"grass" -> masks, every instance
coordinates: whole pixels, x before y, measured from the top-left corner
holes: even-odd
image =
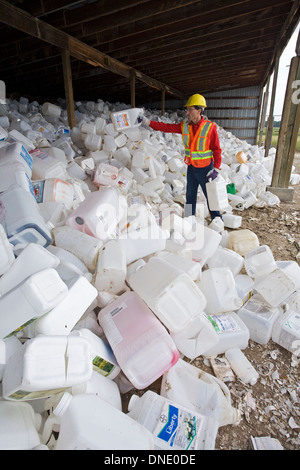
[[[279,131],[279,127],[274,127],[273,130],[272,138],[271,142],[271,146],[276,148],[277,146]],[[295,152],[300,152],[300,130],[299,128]],[[264,129],[263,136],[263,141],[266,133],[266,129]]]

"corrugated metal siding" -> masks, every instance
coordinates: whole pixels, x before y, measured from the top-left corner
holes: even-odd
[[[226,130],[230,132],[239,138],[247,140],[251,145],[256,144],[256,140],[260,108],[259,97],[261,88],[257,86],[231,90],[215,92],[205,94],[207,105],[207,109],[206,114],[208,118]]]

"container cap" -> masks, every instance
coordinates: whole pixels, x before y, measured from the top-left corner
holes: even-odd
[[[57,405],[53,411],[53,414],[57,416],[62,416],[65,412],[69,405],[72,399],[72,395],[69,392],[65,392]]]
[[[139,401],[140,397],[137,395],[132,395],[129,401],[128,406],[128,411],[132,411],[132,410],[137,402]]]

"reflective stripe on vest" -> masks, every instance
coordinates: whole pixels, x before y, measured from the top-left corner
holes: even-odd
[[[212,150],[205,150],[207,142],[207,136],[212,125],[211,121],[204,121],[204,123],[200,129],[195,146],[195,149],[193,150],[190,149],[191,141],[191,137],[189,129],[189,124],[185,121],[183,122],[182,133],[183,142],[185,149],[185,156],[190,158],[193,160],[203,160],[212,158],[213,154]]]

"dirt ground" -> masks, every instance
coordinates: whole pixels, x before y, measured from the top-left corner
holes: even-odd
[[[250,340],[248,346],[243,352],[259,373],[260,377],[254,386],[246,386],[237,379],[233,382],[226,383],[230,391],[233,406],[240,409],[242,417],[238,426],[229,425],[219,428],[215,446],[215,450],[251,450],[250,437],[266,437],[276,438],[285,450],[300,450],[300,388],[299,365],[292,365],[292,354],[271,340],[265,345],[261,345]],[[261,208],[252,207],[241,213],[235,212],[243,217],[242,228],[246,228],[256,233],[261,245],[267,244],[272,250],[275,260],[290,260],[297,261],[300,265],[300,257],[296,257],[300,251],[300,184],[292,186],[294,190],[293,202],[289,203],[282,202],[278,205]],[[201,355],[191,363],[209,373],[214,374],[207,361]],[[123,411],[127,411],[128,400],[132,394],[142,395],[144,391],[132,390],[123,395]],[[294,159],[295,173],[300,174],[300,154],[296,154]],[[148,388],[154,391],[160,393],[161,378]]]

